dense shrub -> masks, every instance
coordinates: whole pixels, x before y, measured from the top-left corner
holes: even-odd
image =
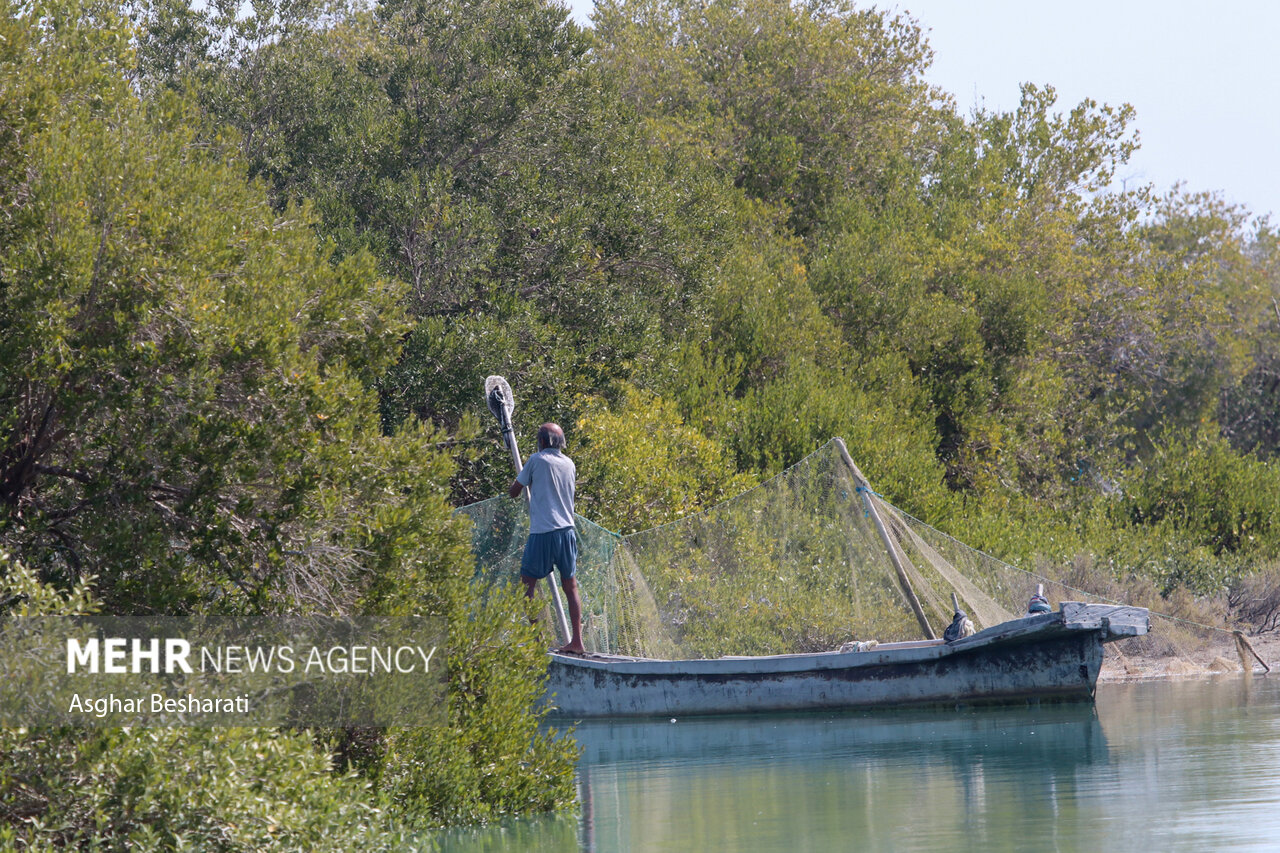
[[[1152,459],[1132,472],[1124,484],[1124,498],[1115,505],[1119,519],[1150,530],[1175,532],[1194,545],[1208,549],[1214,557],[1233,554],[1272,558],[1280,548],[1280,470],[1270,463],[1236,453],[1226,441],[1213,435],[1198,434],[1172,440]]]

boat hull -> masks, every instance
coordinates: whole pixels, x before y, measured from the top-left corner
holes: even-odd
[[[552,654],[546,694],[553,714],[575,718],[725,714],[843,709],[879,706],[1008,702],[1035,699],[1091,699],[1101,667],[1103,642],[1147,632],[1147,613],[1144,609],[1066,602],[1060,611],[1014,620],[953,643],[937,641],[886,644],[864,651],[673,661],[602,656],[580,657]]]

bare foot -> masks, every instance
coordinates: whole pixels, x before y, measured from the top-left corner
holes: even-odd
[[[570,643],[554,651],[559,654],[582,655],[586,655],[585,648],[580,644],[575,645]]]

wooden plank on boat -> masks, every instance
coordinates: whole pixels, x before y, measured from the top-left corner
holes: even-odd
[[[1062,602],[1060,606],[1064,627],[1075,630],[1100,630],[1104,632],[1103,640],[1114,637],[1137,636],[1145,634],[1149,629],[1149,611],[1144,608],[1120,605],[1098,604],[1079,602]]]

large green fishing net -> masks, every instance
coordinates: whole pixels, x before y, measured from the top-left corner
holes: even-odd
[[[578,579],[583,602],[584,641],[590,652],[676,659],[811,652],[838,649],[848,642],[888,642],[940,637],[954,616],[953,597],[979,630],[1025,615],[1030,598],[1040,586],[1054,607],[1062,600],[1123,603],[1107,596],[1115,590],[1092,592],[1016,567],[969,547],[896,508],[869,488],[838,438],[770,480],[703,513],[622,537],[578,515]],[[490,583],[515,582],[528,526],[527,503],[500,496],[459,509],[473,521],[473,546],[481,579]],[[1231,635],[1152,614],[1152,634],[1136,646],[1144,653],[1208,661],[1215,655],[1234,655]]]

